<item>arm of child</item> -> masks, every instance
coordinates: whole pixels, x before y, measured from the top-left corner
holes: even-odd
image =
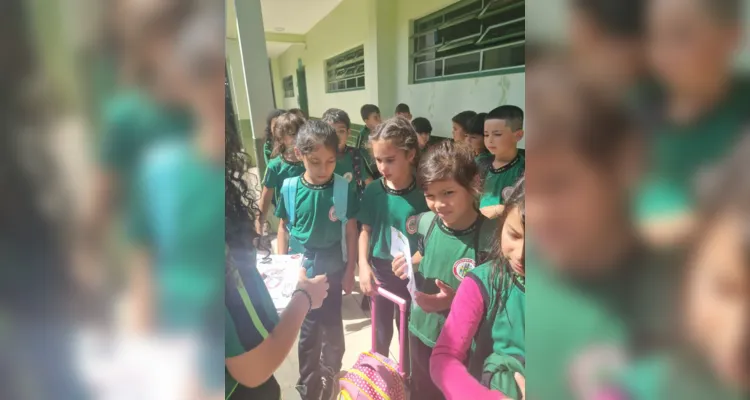
[[[418,251],[414,253],[412,257],[412,264],[414,268],[415,271],[417,271],[417,266],[420,264],[423,257],[422,253]]]
[[[276,252],[281,255],[285,255],[288,253],[289,243],[288,236],[287,223],[286,219],[280,219],[278,228],[277,237],[277,247]]]
[[[454,306],[462,311],[450,313],[433,350],[430,362],[430,371],[433,382],[438,386],[448,400],[457,399],[489,400],[504,399],[501,393],[491,391],[472,377],[464,363],[467,360],[472,342],[481,324],[484,313],[484,303],[479,286],[473,279],[465,279],[460,286],[454,299]]]
[[[346,238],[345,238],[347,246],[347,261],[346,270],[344,275],[343,288],[345,293],[350,295],[353,290],[355,281],[354,275],[358,257],[358,225],[356,219],[349,219],[346,223]]]
[[[371,296],[374,292],[373,282],[374,278],[368,257],[369,252],[370,240],[372,232],[372,226],[363,223],[361,232],[359,234],[359,260],[358,264],[359,268],[359,280],[360,288],[364,295]]]
[[[225,364],[228,371],[240,384],[252,388],[258,387],[267,381],[281,365],[293,347],[309,307],[309,302],[303,293],[297,293],[292,299],[281,315],[279,322],[266,339],[253,349],[236,356],[225,358]],[[225,336],[229,336],[234,329],[229,325],[225,330]]]
[[[140,334],[148,334],[152,330],[154,322],[154,285],[152,265],[152,260],[149,252],[143,248],[139,248],[133,251],[129,279],[129,284],[128,297],[126,301],[128,312],[126,312],[126,324],[133,333]]]

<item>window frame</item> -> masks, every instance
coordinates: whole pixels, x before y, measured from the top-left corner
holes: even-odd
[[[519,7],[525,7],[526,0],[467,0],[463,0],[442,9],[411,21],[410,25],[411,33],[409,37],[409,84],[418,84],[446,80],[463,79],[486,76],[512,74],[525,71],[525,62],[521,65],[513,64],[485,70],[485,53],[504,48],[512,48],[525,45],[525,29],[493,38],[492,31],[515,24],[525,23],[526,15],[493,23],[486,20],[504,12],[512,12]],[[466,56],[471,54],[479,54],[479,63],[472,71],[446,75],[446,61],[456,57]],[[440,31],[475,19],[480,26],[479,32],[447,41],[439,33]],[[419,77],[420,65],[435,65],[435,72],[440,71],[436,76]],[[418,48],[419,37],[436,35],[433,45]],[[446,15],[462,9],[472,10],[461,14],[452,19],[446,20]],[[440,52],[459,49],[457,53],[440,55]],[[416,30],[423,27],[427,27],[420,32]],[[464,46],[467,51],[459,51]],[[508,1],[508,4],[497,4]]]
[[[365,90],[366,86],[366,69],[364,44],[361,44],[329,58],[323,61],[325,86],[325,93],[337,93],[351,91]],[[347,71],[353,68],[353,74]],[[351,80],[355,80],[351,86]],[[337,85],[333,89],[332,85]],[[343,74],[339,73],[343,70]]]
[[[282,79],[282,88],[284,92],[284,98],[294,98],[295,96],[294,83],[294,79],[293,75],[290,75],[283,78]]]

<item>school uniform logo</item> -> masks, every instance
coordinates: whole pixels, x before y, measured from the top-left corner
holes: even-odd
[[[406,229],[408,233],[412,235],[417,233],[418,225],[417,220],[417,216],[415,215],[410,217],[409,217],[406,222]]]
[[[501,193],[502,195],[503,200],[506,201],[508,200],[513,190],[513,188],[512,186],[508,186],[503,189]]]
[[[473,259],[469,258],[462,258],[455,262],[453,266],[453,273],[456,278],[461,281],[465,278],[466,274],[475,268],[475,263]]]
[[[347,172],[342,176],[349,182],[351,182],[353,178],[353,174],[351,172]]]
[[[335,212],[335,206],[332,206],[329,211],[329,217],[330,221],[334,222],[338,221],[338,219]]]
[[[597,343],[591,345],[577,353],[570,363],[569,368],[570,387],[574,393],[576,393],[578,398],[587,399],[600,397],[601,393],[605,392],[611,383],[609,377],[619,375],[628,363],[628,358],[622,346],[614,343]]]

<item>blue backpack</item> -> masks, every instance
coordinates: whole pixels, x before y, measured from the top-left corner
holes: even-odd
[[[334,210],[336,217],[342,224],[342,242],[341,240],[343,260],[347,262],[346,229],[349,186],[349,182],[343,177],[337,174],[334,174],[333,196]],[[300,177],[298,176],[285,179],[282,186],[281,192],[284,202],[284,206],[288,216],[287,229],[290,231],[296,220],[295,210],[297,189]]]

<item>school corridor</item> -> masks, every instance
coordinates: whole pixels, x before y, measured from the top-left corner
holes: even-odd
[[[379,106],[384,119],[393,116],[397,103],[410,105],[412,116],[429,118],[435,136],[451,137],[451,117],[464,110],[486,111],[503,104],[512,104],[523,108],[525,101],[525,0],[227,0],[227,25],[226,50],[229,79],[238,121],[246,148],[262,164],[262,158],[257,155],[263,141],[266,114],[273,108],[300,108],[309,118],[319,118],[326,109],[336,107],[348,112],[353,124],[350,141],[354,142],[363,123],[359,108],[367,103]]]

